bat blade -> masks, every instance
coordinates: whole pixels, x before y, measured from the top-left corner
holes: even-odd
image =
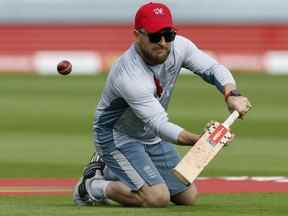
[[[173,170],[174,175],[178,177],[181,181],[188,185],[194,181],[198,177],[201,172],[208,164],[218,153],[222,148],[227,140],[226,141],[226,136],[229,132],[229,126],[238,118],[239,114],[234,112],[230,116],[223,124],[219,124],[215,129],[205,132],[192,148],[188,152]]]

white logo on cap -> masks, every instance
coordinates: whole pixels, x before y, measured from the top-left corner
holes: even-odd
[[[164,15],[164,13],[163,8],[156,8],[153,10],[156,15]]]

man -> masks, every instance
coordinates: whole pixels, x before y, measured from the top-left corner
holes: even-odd
[[[175,177],[171,171],[181,159],[171,143],[191,146],[199,139],[200,135],[192,133],[169,121],[166,110],[176,80],[182,67],[189,69],[201,77],[206,81],[214,85],[223,93],[229,109],[239,111],[242,118],[251,106],[247,98],[241,95],[236,89],[235,82],[230,71],[200,50],[189,40],[176,34],[170,10],[164,4],[154,3],[148,3],[139,8],[135,17],[135,41],[132,45],[113,65],[110,72],[100,100],[97,106],[94,123],[95,141],[97,153],[102,157],[108,170],[116,177],[116,181],[109,181],[100,174],[94,174],[98,170],[104,170],[100,160],[93,160],[86,168],[83,176],[75,188],[74,197],[75,203],[79,205],[87,205],[105,201],[109,199],[126,206],[166,207],[170,202],[181,205],[191,205],[196,201],[197,193],[195,185],[186,186]]]

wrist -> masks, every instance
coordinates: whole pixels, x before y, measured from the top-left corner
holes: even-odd
[[[239,90],[235,89],[233,90],[232,90],[226,93],[225,91],[224,96],[224,98],[227,103],[228,98],[231,96],[236,96],[234,97],[242,96]]]
[[[193,145],[197,142],[200,137],[200,135],[189,132],[185,130],[183,130],[179,135],[177,140],[177,144],[182,145],[187,145],[191,146]]]

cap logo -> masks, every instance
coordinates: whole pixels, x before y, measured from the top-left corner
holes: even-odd
[[[164,13],[163,8],[156,8],[153,10],[154,14],[159,15],[164,15]]]

